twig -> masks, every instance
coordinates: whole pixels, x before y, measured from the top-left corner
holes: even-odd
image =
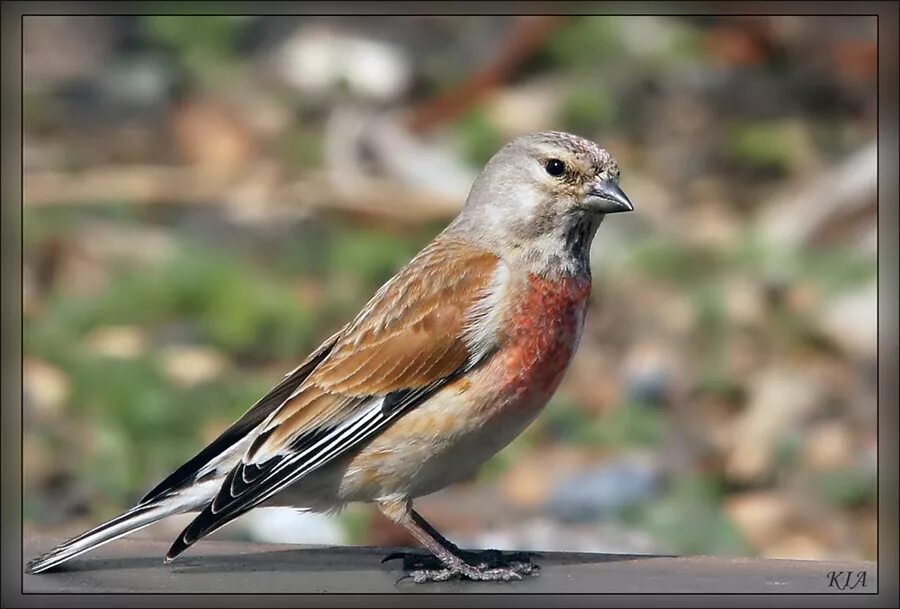
[[[510,31],[498,56],[485,67],[477,71],[459,86],[443,95],[415,107],[410,112],[407,118],[407,127],[412,131],[421,133],[429,130],[458,116],[482,99],[487,92],[499,85],[511,76],[517,68],[541,46],[553,30],[561,24],[564,18],[560,16],[522,17]]]
[[[253,216],[259,218],[294,217],[308,214],[311,210],[332,211],[378,217],[389,221],[410,224],[451,216],[457,212],[461,203],[410,191],[387,180],[373,178],[367,179],[365,193],[355,192],[350,196],[335,188],[322,172],[311,172],[302,179],[268,186],[269,192],[255,194],[253,202],[240,195],[242,183],[211,178],[193,168],[142,166],[113,166],[92,168],[76,173],[50,171],[25,174],[24,205],[34,207],[105,205],[120,205],[135,206],[160,204],[213,205],[236,208],[255,208]]]

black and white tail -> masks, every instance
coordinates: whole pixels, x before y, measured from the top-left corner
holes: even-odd
[[[179,493],[150,502],[140,504],[111,520],[67,541],[43,555],[30,561],[25,570],[32,574],[43,572],[79,555],[154,523],[169,516],[202,509],[213,497],[218,485],[206,483],[191,488],[185,493]]]
[[[240,418],[211,443],[156,486],[134,507],[121,515],[78,536],[28,563],[26,571],[33,574],[45,571],[81,554],[170,516],[204,509],[216,495],[225,476],[239,461],[254,435],[256,428],[298,388],[303,381],[326,357],[340,336],[340,331],[329,338],[299,366],[288,374]]]

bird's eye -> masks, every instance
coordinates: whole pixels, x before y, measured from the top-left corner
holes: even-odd
[[[548,174],[552,176],[557,177],[563,174],[566,170],[566,166],[564,162],[556,158],[546,161],[545,168]]]

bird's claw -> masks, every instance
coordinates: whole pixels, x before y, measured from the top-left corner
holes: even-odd
[[[455,578],[473,581],[502,581],[506,582],[522,580],[524,575],[537,576],[540,572],[540,567],[531,563],[516,562],[504,567],[490,568],[466,566],[462,568],[446,567],[438,569],[419,569],[411,571],[400,580],[412,579],[413,583],[419,584],[433,582],[443,582]]]
[[[409,553],[405,552],[401,552],[397,551],[399,552],[394,552],[384,557],[381,561],[382,564],[394,560],[401,559],[405,559]]]
[[[431,554],[408,552],[395,552],[384,558],[382,562],[403,558],[403,569],[408,572],[396,582],[397,584],[410,578],[414,583],[441,582],[456,578],[473,581],[506,581],[521,580],[524,575],[536,576],[540,574],[540,567],[530,561],[535,553],[516,552],[505,555],[496,549],[480,552],[461,552],[459,557],[465,560],[458,565],[448,566]]]

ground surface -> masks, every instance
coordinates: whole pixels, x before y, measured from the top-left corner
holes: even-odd
[[[858,583],[859,573],[865,572],[865,586],[848,587],[841,593],[877,591],[875,563],[614,555],[578,553],[547,553],[536,561],[542,566],[542,575],[513,583],[452,582],[418,585],[407,582],[396,583],[402,574],[399,562],[381,563],[388,550],[377,548],[290,546],[214,541],[202,542],[177,561],[165,566],[161,559],[170,544],[160,541],[122,539],[75,559],[56,572],[24,576],[24,592],[36,593],[82,592],[159,593],[197,592],[236,593],[360,592],[368,593],[465,591],[469,592],[682,593],[840,593],[829,572],[853,573],[849,584]],[[33,539],[24,544],[27,559],[53,546],[55,539]],[[836,584],[843,584],[847,576],[839,576]]]

